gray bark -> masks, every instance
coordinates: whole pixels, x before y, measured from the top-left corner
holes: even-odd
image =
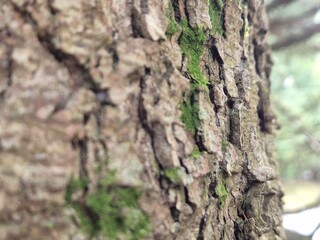
[[[266,43],[267,23],[263,0],[250,0],[241,5],[238,1],[162,0],[89,0],[69,1],[47,0],[30,1],[24,0],[1,0],[0,19],[0,93],[1,98],[0,113],[0,239],[231,239],[283,239],[281,198],[282,194],[273,147],[274,116],[270,108],[269,79],[271,64],[269,47]]]

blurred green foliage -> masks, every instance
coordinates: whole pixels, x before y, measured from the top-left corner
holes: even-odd
[[[277,134],[276,144],[282,177],[285,180],[304,178],[315,180],[320,169],[320,68],[320,53],[304,50],[304,46],[300,45],[283,50],[279,52],[274,52],[273,56],[274,62],[273,72],[271,77],[272,83],[272,97],[274,106],[277,116],[277,121],[281,127]],[[314,38],[309,41],[319,41]]]

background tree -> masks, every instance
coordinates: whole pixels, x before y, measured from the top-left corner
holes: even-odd
[[[277,144],[283,180],[301,179],[316,181],[320,178],[318,173],[320,168],[319,163],[320,136],[319,127],[319,95],[318,90],[320,85],[319,80],[320,76],[319,67],[320,17],[320,6],[318,1],[310,1],[293,0],[289,1],[267,1],[267,7],[270,18],[271,41],[271,45],[274,51],[274,66],[272,78],[272,88],[274,104],[278,117],[278,122],[281,127],[278,133]]]
[[[267,3],[267,7],[268,13],[271,19],[270,22],[270,29],[273,38],[272,49],[276,51],[282,49],[287,48],[291,46],[303,43],[307,43],[308,48],[305,46],[303,47],[304,51],[308,50],[310,51],[319,50],[317,42],[307,41],[307,40],[313,37],[319,36],[320,28],[320,6],[319,2],[315,1],[289,0],[269,1]]]
[[[317,230],[317,211],[320,197],[319,180],[319,141],[320,137],[319,130],[319,80],[320,76],[319,67],[319,19],[319,3],[315,1],[306,1],[297,0],[293,1],[267,1],[267,8],[270,19],[271,40],[273,51],[274,66],[272,76],[272,97],[278,118],[277,122],[280,129],[277,133],[276,142],[285,192],[284,205],[284,225],[288,239],[316,239],[319,234]],[[312,226],[312,232],[307,233],[305,226]],[[303,218],[306,213],[316,215],[314,217]],[[313,224],[311,219],[316,220]],[[299,234],[309,235],[304,236]]]
[[[269,47],[266,43],[268,28],[263,0],[237,1],[205,1],[201,0],[179,1],[138,0],[114,1],[2,0],[0,17],[1,99],[0,140],[1,222],[0,235],[1,239],[202,239],[284,239],[281,222],[281,191],[273,148],[274,116],[270,108],[269,81],[271,64]]]

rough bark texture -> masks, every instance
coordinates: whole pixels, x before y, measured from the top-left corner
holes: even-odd
[[[240,3],[235,0],[187,0],[79,0],[75,1],[55,0],[1,0],[0,11],[0,186],[0,239],[142,239],[284,239],[281,223],[281,189],[278,178],[277,165],[273,152],[273,125],[274,117],[270,108],[269,91],[269,77],[271,64],[269,48],[266,44],[267,22],[262,0],[251,0]]]

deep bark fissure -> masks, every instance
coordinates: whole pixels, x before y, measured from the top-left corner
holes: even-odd
[[[12,77],[13,65],[12,54],[12,50],[10,47],[7,54],[8,61],[7,62],[7,70],[6,79],[7,77],[6,85],[7,85],[5,89],[3,89],[0,93],[0,105],[5,102],[5,97],[6,93],[12,84]]]
[[[204,214],[203,215],[200,220],[199,227],[198,235],[196,239],[197,240],[204,240],[204,232],[206,227],[207,221],[207,216],[208,218],[207,213],[209,205],[210,207],[210,202],[208,205],[206,205]]]
[[[138,114],[140,122],[143,128],[149,136],[150,137],[153,154],[158,166],[161,169],[159,170],[163,170],[164,168],[161,164],[157,158],[156,150],[154,144],[154,134],[152,129],[148,124],[147,115],[147,111],[144,106],[143,100],[144,82],[145,81],[143,77],[141,77],[140,80],[140,85],[139,83],[140,88],[139,99]]]
[[[137,9],[136,9],[132,7],[131,10],[132,8],[131,12],[132,10],[131,17],[131,23],[133,35],[134,38],[138,38],[143,37],[143,33],[142,35],[139,23],[141,17],[138,12]]]
[[[27,11],[26,9],[20,8],[12,2],[14,8],[33,28],[36,34],[40,44],[60,63],[64,65],[68,70],[75,85],[75,88],[83,86],[95,92],[99,89],[98,85],[94,80],[91,75],[88,71],[78,60],[75,56],[67,53],[57,48],[53,42],[53,35],[50,33],[43,30],[39,30],[37,21],[33,18],[32,14]]]
[[[172,4],[174,11],[174,17],[177,22],[180,22],[182,18],[181,15],[180,9],[179,0],[172,0]]]
[[[175,206],[171,206],[173,207],[170,207],[170,212],[172,217],[174,221],[175,222],[179,222],[179,218],[180,212]]]
[[[270,101],[269,92],[266,92],[265,87],[263,87],[262,83],[258,83],[258,89],[259,102],[257,107],[257,111],[259,119],[259,125],[262,132],[272,133],[272,125],[275,121],[275,117],[266,106],[268,106],[270,105]]]
[[[77,141],[76,146],[77,144],[77,148],[79,148],[79,153],[80,167],[79,176],[80,180],[85,181],[88,179],[89,179],[87,167],[88,153],[88,140],[86,137],[83,139],[78,139],[74,141]]]
[[[210,41],[211,48],[209,49],[211,49],[211,53],[214,58],[218,63],[218,64],[222,66],[224,64],[223,59],[222,59],[216,46],[215,45],[215,40],[214,37],[212,41]]]
[[[191,208],[193,212],[195,211],[197,207],[196,204],[191,201],[189,195],[188,191],[189,191],[187,187],[184,187],[184,191],[185,201]]]
[[[54,0],[47,0],[47,4],[51,14],[54,15],[58,14],[58,10],[55,8],[54,8],[53,4]]]

